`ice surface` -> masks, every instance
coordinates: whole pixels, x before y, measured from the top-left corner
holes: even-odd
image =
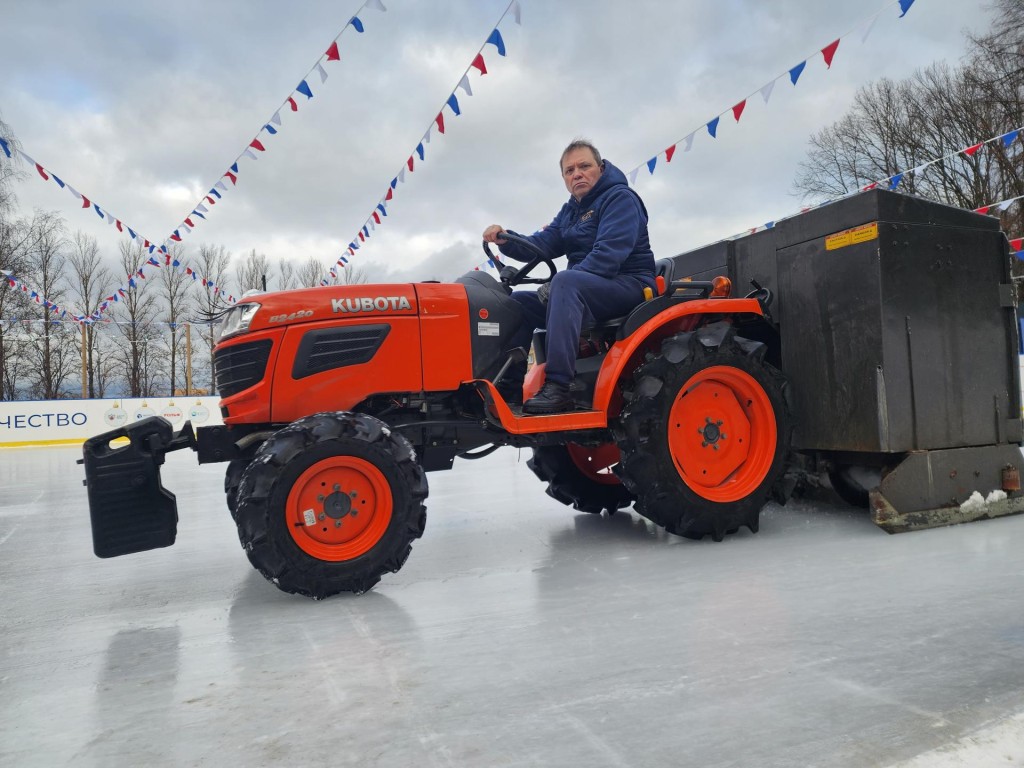
[[[760,534],[741,533],[717,544],[671,537],[629,512],[609,517],[576,513],[548,496],[513,448],[432,476],[426,531],[405,566],[366,595],[317,602],[283,594],[250,568],[222,500],[223,465],[198,466],[186,450],[168,456],[164,484],[178,494],[180,533],[173,547],[105,561],[93,557],[78,450],[57,448],[0,451],[0,766],[358,765],[363,766],[823,766],[960,765],[922,760],[959,754],[972,765],[1020,766],[1024,682],[1024,516],[891,536],[872,526],[866,515],[826,496],[765,509]]]

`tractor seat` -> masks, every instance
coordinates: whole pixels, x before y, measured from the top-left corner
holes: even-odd
[[[671,283],[674,263],[672,259],[664,258],[656,261],[656,290],[651,298],[663,295],[667,287]],[[602,334],[615,331],[627,320],[629,314],[605,320],[583,328],[583,333],[597,333]]]

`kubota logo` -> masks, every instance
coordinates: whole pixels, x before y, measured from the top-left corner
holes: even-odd
[[[333,312],[338,313],[369,312],[374,311],[382,312],[390,310],[411,309],[410,301],[404,296],[379,296],[374,298],[368,297],[337,299],[332,299],[332,306]]]

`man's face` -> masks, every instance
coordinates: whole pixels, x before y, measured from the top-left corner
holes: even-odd
[[[574,198],[578,201],[592,189],[601,175],[602,171],[593,154],[588,148],[578,148],[569,152],[561,161],[563,179],[567,189]]]

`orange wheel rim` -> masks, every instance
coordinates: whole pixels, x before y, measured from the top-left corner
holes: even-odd
[[[619,448],[613,443],[608,443],[595,447],[588,447],[569,442],[566,446],[570,458],[579,471],[590,480],[597,483],[607,485],[616,485],[622,482],[612,471],[612,467],[618,464],[622,458]]]
[[[753,493],[765,479],[773,463],[777,445],[777,428],[774,410],[765,389],[749,374],[732,366],[711,366],[693,375],[681,389],[669,412],[668,443],[677,472],[691,490],[707,500],[723,503],[738,501]]]
[[[293,540],[302,551],[320,560],[337,562],[351,560],[368,552],[379,542],[391,522],[393,507],[393,497],[387,480],[375,465],[358,457],[337,456],[318,461],[303,472],[294,484],[288,496],[286,510],[286,523]]]

